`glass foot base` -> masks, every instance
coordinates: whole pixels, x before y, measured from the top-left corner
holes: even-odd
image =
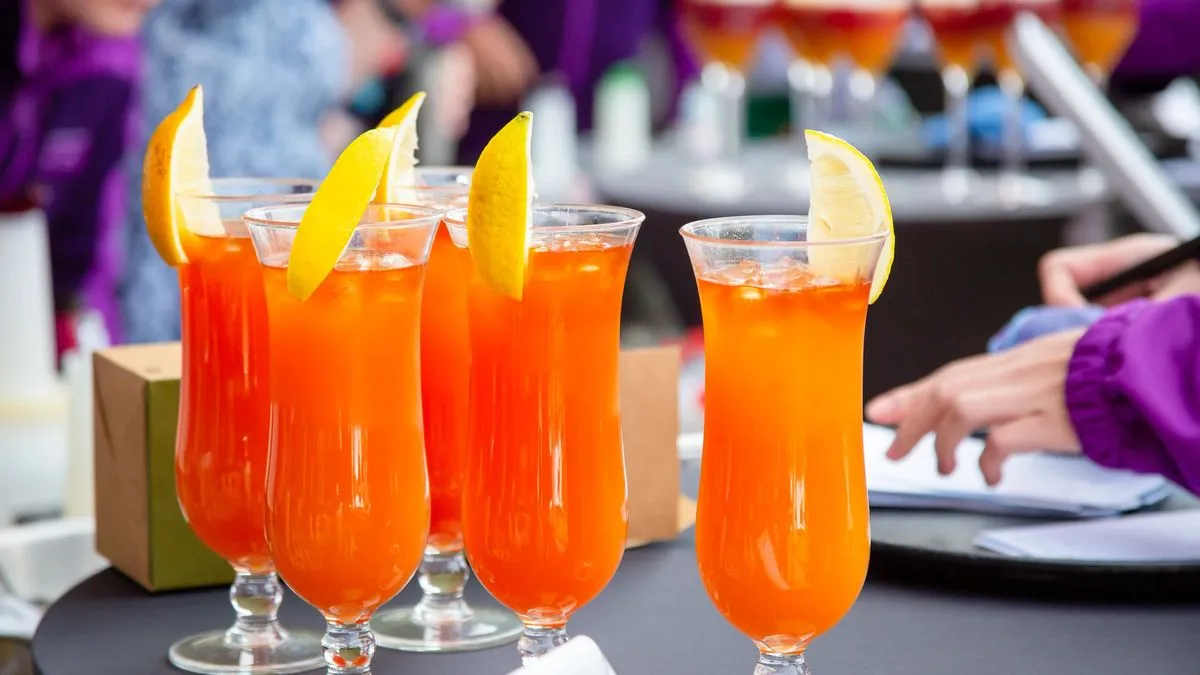
[[[312,671],[325,667],[320,633],[300,630],[273,633],[271,639],[256,644],[252,642],[243,645],[231,643],[227,638],[226,631],[215,631],[188,637],[172,645],[168,653],[169,663],[182,670],[203,675],[280,675]]]
[[[371,619],[370,625],[379,646],[390,649],[413,652],[454,652],[486,649],[515,641],[521,633],[522,625],[515,615],[499,607],[471,607],[472,614],[466,620],[437,623],[425,623],[418,621],[414,606],[382,612]]]

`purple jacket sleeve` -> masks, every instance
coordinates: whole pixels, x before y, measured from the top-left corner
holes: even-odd
[[[1194,38],[1200,30],[1200,3],[1195,0],[1141,0],[1138,31],[1137,35],[1117,69],[1117,73],[1124,75],[1169,77],[1191,75],[1200,70],[1200,41]]]
[[[1066,384],[1066,404],[1084,454],[1101,466],[1160,474],[1195,493],[1200,493],[1200,296],[1185,296],[1159,303],[1138,299],[1113,309],[1091,326],[1080,340],[1069,363]]]

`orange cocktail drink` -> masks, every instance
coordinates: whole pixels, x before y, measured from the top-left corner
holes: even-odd
[[[1139,17],[1139,0],[1063,0],[1062,13],[1063,28],[1079,59],[1095,80],[1102,82],[1116,65],[1136,34]]]
[[[307,181],[285,180],[222,179],[213,181],[213,194],[180,194],[176,197],[197,232],[187,232],[180,240],[187,259],[179,265],[183,356],[175,466],[176,488],[181,511],[200,540],[234,567],[237,577],[230,596],[240,618],[230,630],[189,637],[173,645],[168,656],[177,667],[200,672],[241,666],[247,672],[293,672],[311,669],[321,664],[319,637],[305,632],[289,633],[275,621],[281,591],[264,534],[269,415],[267,316],[261,275],[254,249],[240,216],[246,209],[267,204],[301,203],[309,199],[316,184]]]
[[[565,626],[571,615],[598,595],[611,579],[623,557],[627,528],[626,483],[618,399],[619,319],[625,276],[642,214],[614,207],[556,205],[533,207],[533,225],[522,296],[517,300],[492,288],[473,266],[468,294],[471,352],[470,387],[470,439],[463,482],[463,526],[467,555],[481,583],[500,603],[517,613],[526,627],[518,644],[523,658],[535,658],[566,639]],[[446,216],[455,243],[465,247],[468,213],[461,211]]]
[[[696,532],[699,573],[713,603],[729,622],[752,639],[762,651],[761,664],[800,664],[809,642],[835,625],[852,607],[865,580],[869,553],[869,514],[862,442],[862,383],[864,327],[873,272],[884,236],[819,243],[806,242],[806,219],[763,216],[702,221],[685,226],[683,232],[697,277],[704,322],[706,373],[706,413]],[[811,246],[842,247],[863,262],[848,278],[827,278],[810,270]]]
[[[1060,18],[1061,0],[981,0],[981,25],[984,40],[989,47],[993,66],[1000,77],[1019,77],[1016,64],[1009,51],[1007,41],[1007,33],[1016,16],[1022,12],[1030,12],[1052,27],[1056,27]]]
[[[780,22],[794,49],[808,60],[827,67],[833,65],[837,58],[844,55],[857,67],[878,77],[890,66],[894,51],[910,9],[908,0],[783,0],[780,6]]]
[[[254,209],[246,215],[263,273],[270,338],[271,422],[268,469],[266,532],[271,554],[282,577],[297,595],[320,611],[328,623],[325,642],[330,672],[355,672],[368,666],[375,643],[366,624],[375,611],[403,588],[420,565],[429,530],[429,498],[420,394],[420,312],[426,261],[440,211],[416,206],[369,206],[332,270],[305,300],[289,291],[289,261],[305,207]]]
[[[372,621],[372,629],[380,646],[410,651],[443,652],[485,648],[515,640],[522,627],[516,616],[491,602],[468,606],[463,594],[471,572],[464,556],[461,517],[463,471],[468,443],[468,389],[470,357],[466,295],[471,262],[465,252],[454,245],[448,229],[439,223],[427,264],[420,323],[421,391],[425,441],[431,503],[430,534],[418,577],[423,593],[417,604],[381,610]],[[472,167],[421,167],[416,170],[417,184],[398,189],[402,201],[440,209],[462,208],[466,205]]]
[[[989,17],[982,12],[981,0],[919,0],[920,11],[929,26],[935,42],[938,56],[943,68],[955,68],[968,77],[975,72],[980,56],[979,52],[988,47],[983,41],[989,37]]]
[[[679,13],[688,40],[703,61],[717,62],[736,70],[743,70],[747,68],[756,49],[758,40],[762,32],[770,23],[773,10],[773,0],[679,0]]]

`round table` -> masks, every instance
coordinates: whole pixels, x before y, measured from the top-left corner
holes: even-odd
[[[919,675],[1011,675],[1016,672],[1092,675],[1191,672],[1200,655],[1194,627],[1200,624],[1200,604],[1061,602],[1003,596],[1001,583],[985,594],[955,592],[905,585],[873,575],[853,610],[841,624],[813,644],[810,661],[817,675],[895,673]],[[712,606],[697,575],[693,537],[687,532],[676,540],[629,551],[610,587],[572,620],[572,634],[587,634],[598,642],[619,675],[653,675],[682,673],[723,675],[752,672],[755,652],[749,640],[730,627]],[[106,570],[77,586],[49,609],[34,638],[34,659],[42,675],[154,675],[176,673],[166,662],[166,647],[181,636],[226,624],[232,618],[225,588],[151,595],[113,570]],[[446,673],[505,674],[519,666],[515,644],[484,651],[449,655],[412,654],[381,650],[376,655],[375,675],[442,675]],[[288,626],[318,628],[321,622],[315,612],[289,594],[281,614]],[[486,601],[480,585],[471,583],[469,595],[476,602]],[[414,600],[415,583],[400,600]]]

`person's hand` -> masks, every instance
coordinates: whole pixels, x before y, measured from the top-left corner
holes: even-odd
[[[1039,275],[1044,302],[1052,306],[1082,306],[1088,303],[1082,294],[1082,289],[1111,277],[1131,267],[1166,251],[1178,244],[1178,240],[1170,235],[1144,233],[1127,236],[1103,243],[1061,248],[1048,253],[1040,260]],[[1139,297],[1164,299],[1187,293],[1200,292],[1200,264],[1190,262],[1157,277],[1131,285],[1102,299],[1102,304],[1108,306]]]
[[[896,437],[888,452],[889,459],[903,459],[926,434],[934,432],[938,471],[945,476],[956,467],[955,451],[961,441],[974,431],[987,430],[988,434],[978,465],[989,486],[1000,483],[1002,464],[1011,454],[1036,451],[1078,452],[1078,441],[1066,410],[1064,388],[1068,363],[1083,330],[1077,329],[1046,336],[999,354],[976,356],[951,363],[921,380],[880,395],[867,404],[867,418],[878,424],[897,425]]]
[[[504,106],[516,104],[538,77],[539,67],[534,55],[525,41],[507,21],[499,16],[492,16],[473,25],[463,37],[462,42],[472,56],[476,78],[476,101],[482,105]]]

